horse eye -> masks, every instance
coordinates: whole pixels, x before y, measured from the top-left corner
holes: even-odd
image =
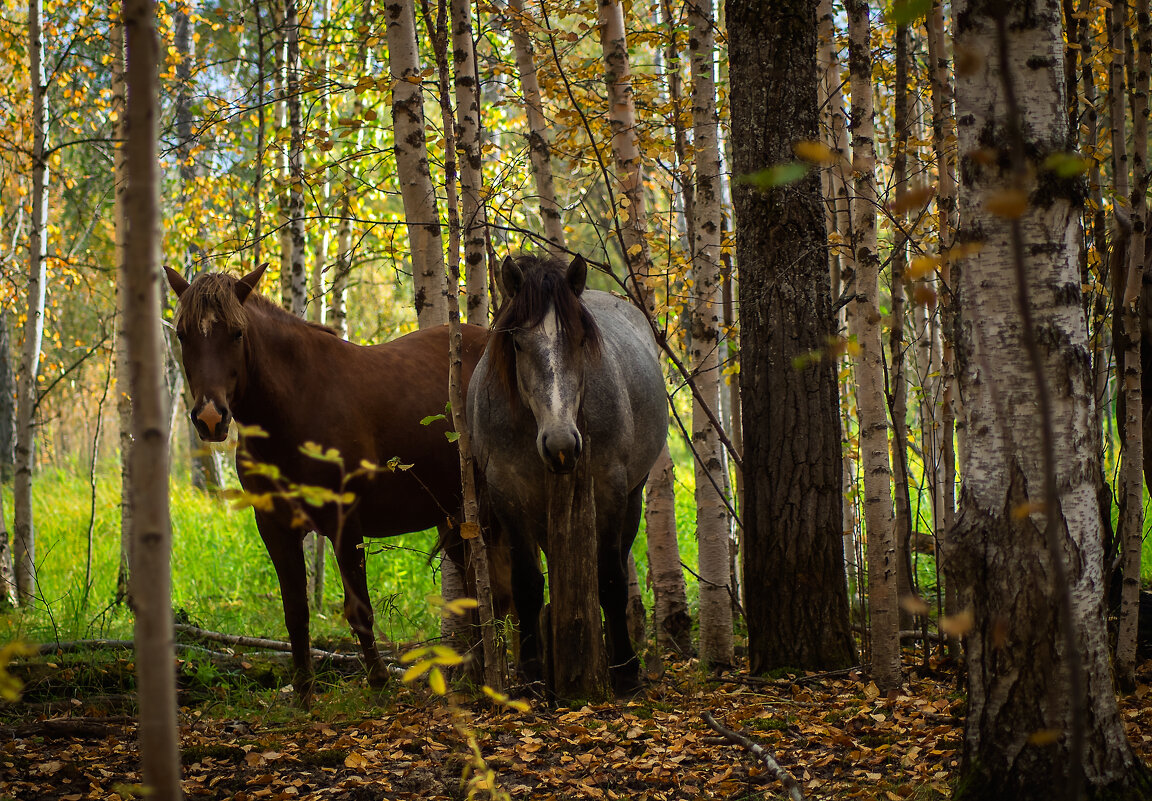
[[[521,352],[522,349],[520,343],[515,339],[513,339],[513,343],[514,349],[517,352]]]
[[[243,337],[243,331],[238,331],[233,334],[232,339],[235,341],[240,341]]]

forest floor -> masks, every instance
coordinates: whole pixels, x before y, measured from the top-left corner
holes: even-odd
[[[182,661],[180,724],[184,793],[191,799],[334,799],[338,801],[489,798],[486,781],[515,799],[786,799],[787,791],[757,755],[710,729],[704,713],[772,753],[809,799],[946,799],[961,753],[964,701],[954,670],[910,668],[902,693],[882,697],[859,671],[764,680],[737,673],[709,676],[693,661],[673,664],[636,699],[555,709],[535,701],[527,712],[497,706],[459,692],[440,697],[419,682],[373,691],[360,678],[327,675],[327,687],[309,712],[294,707],[292,693],[236,681],[216,668]],[[102,673],[131,675],[131,657],[122,651],[99,662],[88,655],[49,657],[13,670],[25,680],[25,700],[0,706],[0,799],[37,801],[140,798],[139,754],[132,693],[110,694],[91,678]],[[1138,754],[1152,762],[1152,660],[1141,667],[1138,691],[1119,700],[1125,727]],[[475,764],[469,740],[476,744],[484,765]],[[257,670],[252,663],[240,661],[241,670]]]

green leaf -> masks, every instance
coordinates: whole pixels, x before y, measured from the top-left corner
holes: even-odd
[[[1061,152],[1048,155],[1043,164],[1044,168],[1054,173],[1059,177],[1065,179],[1074,178],[1087,172],[1092,166],[1091,160],[1077,153]]]
[[[449,431],[445,432],[446,439],[450,442],[456,442],[459,438],[460,435],[459,432],[453,431]]]
[[[423,418],[420,422],[421,425],[426,426],[430,425],[434,422],[447,419],[446,418],[445,414],[439,414],[435,415],[431,415]]]
[[[737,182],[750,185],[762,190],[766,190],[796,182],[804,177],[810,168],[799,162],[792,162],[772,166],[754,173],[738,176]]]
[[[888,22],[895,26],[910,25],[927,15],[932,10],[933,0],[893,0],[887,14]]]

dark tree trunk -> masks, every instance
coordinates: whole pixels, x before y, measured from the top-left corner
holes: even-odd
[[[821,669],[840,668],[854,663],[843,558],[840,435],[835,361],[826,349],[834,332],[820,183],[814,171],[799,182],[762,191],[735,181],[736,250],[741,276],[741,393],[745,442],[744,566],[751,671],[760,672],[779,666]],[[731,89],[733,170],[739,177],[791,160],[794,141],[817,140],[816,3],[811,0],[727,0]]]
[[[549,690],[560,703],[603,700],[609,697],[608,665],[602,632],[597,567],[596,509],[591,472],[589,468],[590,458],[579,460],[575,473],[565,476],[549,473],[547,477],[548,563],[550,616],[540,629],[548,641],[546,664]],[[585,448],[591,453],[591,444],[586,437]]]

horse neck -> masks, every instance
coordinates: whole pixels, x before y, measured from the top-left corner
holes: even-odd
[[[257,307],[249,311],[249,322],[246,337],[246,374],[244,390],[236,400],[234,413],[241,424],[258,426],[268,430],[284,419],[285,413],[297,407],[301,397],[307,396],[309,384],[314,378],[319,339],[332,336],[289,316]]]

